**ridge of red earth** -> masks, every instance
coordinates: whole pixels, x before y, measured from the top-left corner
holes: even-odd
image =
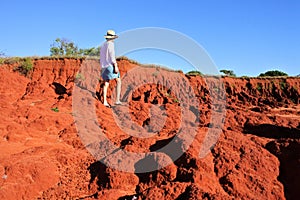
[[[18,73],[19,63],[0,65],[0,106],[1,110],[0,121],[0,199],[131,199],[135,198],[140,199],[297,199],[300,195],[299,189],[300,185],[300,112],[300,78],[292,77],[260,78],[244,78],[222,77],[226,94],[226,115],[222,132],[216,144],[204,158],[199,158],[199,151],[207,131],[210,127],[211,105],[209,88],[201,76],[187,76],[179,72],[168,71],[168,78],[180,75],[187,79],[200,103],[198,109],[200,117],[196,137],[188,150],[172,164],[157,171],[139,174],[119,171],[106,166],[94,158],[86,148],[78,135],[73,116],[72,104],[74,83],[78,77],[78,71],[82,65],[92,65],[100,68],[98,60],[56,58],[54,59],[33,59],[33,70],[26,77]],[[165,89],[154,84],[145,84],[134,91],[131,97],[127,99],[131,118],[136,126],[128,128],[147,128],[149,121],[150,111],[155,104],[163,105],[165,110],[165,126],[156,136],[145,139],[131,137],[123,130],[116,128],[116,123],[111,109],[104,107],[100,100],[93,99],[99,124],[108,138],[117,146],[132,152],[149,152],[165,145],[176,133],[179,128],[180,104],[171,92],[165,93]],[[126,59],[119,59],[118,63],[122,76],[139,65]],[[112,99],[115,82],[109,87],[108,100]],[[152,130],[161,129],[158,122],[154,120]],[[101,83],[97,83],[97,95],[101,96]],[[100,72],[86,70],[87,75]]]

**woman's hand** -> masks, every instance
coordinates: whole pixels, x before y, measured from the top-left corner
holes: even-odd
[[[119,72],[119,71],[118,67],[116,63],[114,63],[113,66],[114,70],[113,71],[114,74],[118,74]]]

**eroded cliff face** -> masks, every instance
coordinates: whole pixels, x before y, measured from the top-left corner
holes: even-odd
[[[51,199],[131,199],[135,197],[141,199],[295,199],[299,197],[300,150],[300,102],[299,98],[300,78],[274,78],[270,79],[248,78],[233,78],[225,77],[221,79],[224,88],[221,92],[213,77],[185,76],[184,74],[155,68],[133,73],[138,66],[125,59],[118,61],[125,87],[122,88],[122,99],[126,104],[108,109],[101,104],[101,82],[94,80],[100,75],[98,60],[62,59],[34,60],[34,70],[27,78],[14,71],[18,64],[0,66],[0,95],[1,119],[0,130],[0,177],[0,199],[34,199],[38,198]],[[111,160],[103,158],[101,162],[91,154],[76,122],[78,116],[85,108],[74,110],[75,97],[78,104],[89,105],[94,108],[97,123],[107,138],[117,147],[127,152],[144,153],[138,162],[128,164],[141,172],[148,164],[153,165],[173,160],[170,164],[156,171],[141,173],[123,172],[102,163],[112,164]],[[194,133],[192,142],[178,159],[174,159],[173,152],[161,150],[177,136],[186,122]],[[205,142],[208,131],[214,129],[222,129],[215,143],[211,143],[210,150],[205,156],[198,156]],[[184,102],[184,97],[179,96],[185,83],[185,90],[188,86],[197,100],[187,107]],[[220,113],[222,108],[226,111],[218,128],[212,123],[213,111]],[[182,150],[187,145],[184,138],[191,135],[188,131],[176,138],[176,147]],[[149,83],[135,85],[138,79],[138,75],[144,78],[162,79],[161,84]],[[108,92],[109,101],[113,104],[115,83],[113,81]],[[145,130],[154,134],[147,137],[135,137],[131,135],[141,133]],[[84,132],[94,134],[88,119],[82,119],[87,121]],[[79,87],[74,97],[75,82]],[[212,101],[211,95],[215,95],[216,100]],[[78,94],[84,95],[83,98],[77,98]],[[160,152],[153,156],[150,152]],[[180,83],[181,79],[188,82]]]

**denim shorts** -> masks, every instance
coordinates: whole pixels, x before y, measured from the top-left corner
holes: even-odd
[[[103,80],[108,81],[113,79],[120,78],[120,72],[119,72],[116,74],[113,73],[113,66],[111,65],[107,67],[102,69],[102,73],[101,75],[103,79]]]

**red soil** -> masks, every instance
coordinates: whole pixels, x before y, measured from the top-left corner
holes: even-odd
[[[198,76],[187,77],[183,74],[153,68],[151,72],[155,78],[167,73],[167,80],[177,81],[178,76],[188,81],[199,103],[194,102],[194,112],[199,112],[199,123],[190,109],[186,113],[188,120],[182,121],[182,97],[177,97],[175,91],[180,91],[181,83],[175,84],[171,90],[158,84],[144,84],[135,89],[131,95],[126,95],[126,88],[122,88],[123,101],[128,101],[128,106],[121,106],[110,109],[103,106],[101,102],[95,99],[100,94],[92,92],[93,87],[100,88],[99,83],[81,84],[77,73],[80,67],[86,83],[94,81],[91,77],[98,75],[99,71],[89,68],[90,65],[99,67],[97,61],[85,61],[77,59],[34,60],[34,70],[27,78],[14,71],[18,64],[0,66],[0,105],[1,111],[0,122],[0,199],[131,199],[135,196],[139,199],[298,199],[300,183],[300,115],[299,97],[300,78],[274,78],[270,79],[250,78],[222,78],[226,93],[209,92],[209,84],[215,84],[213,76],[205,80]],[[152,172],[142,173],[123,172],[105,165],[92,156],[86,147],[85,139],[91,141],[94,136],[89,134],[89,138],[80,138],[80,128],[75,124],[76,114],[72,105],[74,98],[74,80],[81,86],[80,94],[87,91],[92,93],[91,97],[78,101],[83,104],[88,101],[96,110],[97,120],[105,135],[117,146],[129,152],[143,153],[158,150],[169,143],[186,122],[196,122],[196,134],[190,147],[174,162],[163,168]],[[226,96],[224,126],[216,145],[212,142],[208,154],[198,157],[208,130],[216,128],[211,122],[212,110],[217,110]],[[159,160],[163,163],[172,160],[167,152],[160,152],[155,158],[143,157],[140,161],[150,159],[152,164]],[[123,76],[137,66],[126,60],[120,60],[119,65]],[[148,138],[132,137],[127,132],[139,134],[144,128],[158,133]],[[116,83],[111,83],[108,97],[111,103],[114,98],[113,89]],[[128,82],[136,83],[138,76],[128,77]],[[116,121],[116,115],[130,119],[126,121]],[[216,103],[211,101],[210,95],[217,95]],[[128,169],[132,166],[138,167],[138,163],[128,163]],[[183,134],[177,139],[184,142],[183,137],[190,137]],[[129,116],[121,115],[129,109]],[[180,148],[188,144],[178,143]],[[92,131],[88,125],[86,132]],[[148,75],[139,72],[143,77]],[[214,137],[208,139],[214,142]],[[78,112],[82,112],[79,107]]]

